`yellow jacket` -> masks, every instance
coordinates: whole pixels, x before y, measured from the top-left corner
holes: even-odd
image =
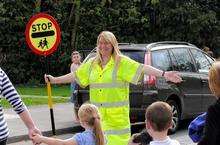
[[[121,56],[115,61],[112,56],[110,60],[106,65],[103,70],[98,62],[92,59],[83,64],[76,70],[75,74],[77,83],[82,87],[85,87],[89,85],[90,89],[89,94],[90,92],[90,102],[95,105],[99,107],[100,112],[102,120],[102,126],[105,133],[107,137],[107,141],[108,145],[127,145],[128,141],[130,137],[130,131],[129,108],[129,83],[137,84],[139,80],[143,73],[143,65],[125,56]]]

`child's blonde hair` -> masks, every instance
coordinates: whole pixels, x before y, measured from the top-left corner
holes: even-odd
[[[96,145],[104,145],[104,134],[101,127],[100,116],[98,109],[95,105],[86,103],[87,104],[83,104],[79,109],[78,114],[80,121],[85,122],[89,125],[89,126],[94,127],[94,131],[96,139]]]
[[[209,87],[212,93],[218,98],[220,97],[220,61],[217,61],[213,63],[209,71]]]

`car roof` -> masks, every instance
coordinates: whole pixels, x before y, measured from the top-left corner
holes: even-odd
[[[119,43],[119,49],[122,50],[141,50],[142,51],[146,50],[146,46],[149,44],[136,44],[130,43],[132,44],[125,44],[121,43],[123,44]]]
[[[137,50],[141,51],[145,51],[149,50],[151,51],[164,49],[175,48],[191,48],[200,49],[198,48],[194,45],[186,42],[176,41],[160,41],[162,42],[148,43],[150,44],[145,43],[141,44],[127,43],[119,43],[119,49],[122,51],[128,50],[129,51]],[[89,51],[90,53],[91,49],[87,49],[85,50],[85,49],[83,51]]]
[[[163,49],[176,48],[182,47],[187,48],[185,47],[190,48],[198,48],[194,45],[186,42],[176,41],[160,41],[162,42],[158,42],[147,44],[141,44],[125,43],[119,43],[119,46],[120,50],[144,50],[142,51],[147,50],[151,50],[151,51]]]

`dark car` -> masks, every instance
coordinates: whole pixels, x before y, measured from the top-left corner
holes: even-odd
[[[128,44],[124,43],[119,45],[121,52],[125,55],[141,63],[149,65],[165,71],[178,71],[183,80],[183,82],[176,84],[167,81],[162,77],[157,77],[149,75],[144,75],[138,85],[130,85],[130,120],[132,125],[144,123],[145,117],[145,109],[152,103],[159,100],[161,101],[165,101],[171,105],[173,114],[173,126],[170,133],[174,133],[177,129],[181,120],[186,119],[192,118],[206,111],[209,105],[215,101],[215,97],[211,93],[208,86],[208,71],[211,65],[214,61],[214,59],[204,52],[195,46],[189,43],[183,42],[178,42],[174,41],[170,42],[159,42],[148,44]],[[89,93],[88,88],[79,88],[77,97],[77,101],[75,105],[77,109],[84,102],[89,100]],[[83,51],[84,55],[88,55],[89,51]],[[91,57],[95,55],[93,51],[89,57]]]

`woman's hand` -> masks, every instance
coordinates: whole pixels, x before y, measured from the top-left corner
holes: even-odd
[[[44,77],[46,83],[50,82],[51,84],[55,84],[55,77],[54,77],[50,75],[45,74]]]
[[[61,84],[70,83],[75,81],[75,78],[74,73],[70,73],[62,76],[56,77],[54,77],[50,75],[45,74],[44,77],[46,83],[50,82],[52,84]]]
[[[169,71],[165,72],[164,76],[167,81],[172,81],[170,82],[178,83],[182,82],[182,78],[179,76],[178,72],[174,71]]]

